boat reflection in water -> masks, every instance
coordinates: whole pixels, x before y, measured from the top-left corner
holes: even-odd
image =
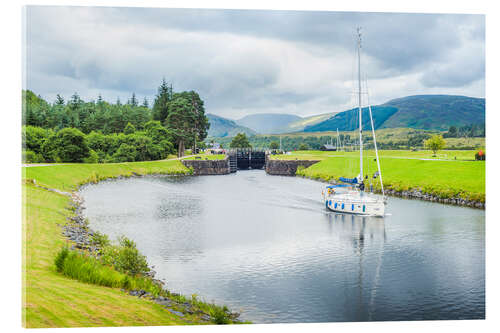
[[[330,231],[335,234],[340,240],[349,245],[354,255],[357,259],[358,271],[357,278],[351,281],[351,285],[357,289],[357,305],[353,308],[358,313],[352,314],[357,321],[373,320],[373,316],[377,291],[380,284],[380,276],[383,259],[384,248],[387,238],[384,217],[366,216],[347,214],[328,214],[328,220]]]

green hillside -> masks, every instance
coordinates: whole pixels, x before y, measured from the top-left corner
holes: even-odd
[[[311,126],[307,126],[304,130],[304,132],[310,132],[333,131],[337,129],[340,131],[351,131],[359,127],[358,113],[358,109],[352,109],[337,114],[334,116],[322,122]],[[373,106],[372,111],[375,129],[380,127],[388,118],[398,111],[397,108],[389,106]],[[362,114],[363,128],[367,130],[371,128],[368,108],[363,108]]]
[[[246,127],[238,125],[232,120],[225,118],[212,114],[207,114],[207,119],[208,117],[210,123],[210,127],[208,133],[208,137],[232,137],[239,133],[244,133],[249,136],[256,134],[256,132]]]
[[[408,128],[434,129],[444,130],[451,126],[461,126],[469,124],[484,124],[485,120],[485,98],[474,98],[463,96],[441,95],[417,95],[391,100],[382,106],[391,106],[397,108],[398,112],[391,116],[380,128],[410,127]]]
[[[416,95],[395,99],[381,105],[372,107],[375,128],[410,128],[432,130],[446,130],[451,126],[462,126],[472,124],[477,124],[482,125],[485,121],[485,99],[462,96],[444,95]],[[339,113],[324,121],[305,128],[303,132],[315,132],[342,130],[352,130],[357,127],[357,109],[352,109]],[[368,129],[369,125],[368,111],[363,108],[363,128]]]

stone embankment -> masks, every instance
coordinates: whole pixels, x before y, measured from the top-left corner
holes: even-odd
[[[414,189],[406,191],[397,191],[393,189],[389,189],[385,191],[386,195],[412,199],[418,199],[428,201],[454,205],[472,207],[474,208],[485,209],[485,203],[478,201],[474,201],[458,197],[452,198],[443,198],[429,194],[423,193],[419,190]]]
[[[274,175],[291,176],[295,176],[298,167],[301,166],[306,168],[320,161],[316,160],[276,160],[266,157],[266,165],[265,169],[267,174]]]
[[[226,158],[222,160],[205,160],[201,159],[189,160],[182,160],[183,165],[193,170],[193,175],[224,175],[230,173],[230,166],[228,157],[226,155]]]

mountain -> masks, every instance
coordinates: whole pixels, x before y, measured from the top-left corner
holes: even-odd
[[[479,124],[484,124],[485,118],[485,99],[462,96],[444,95],[415,95],[392,100],[379,106],[372,106],[372,110],[375,129],[382,128],[408,128],[445,130],[452,126],[461,126],[474,123]],[[357,128],[357,109],[351,109],[337,114],[330,118],[314,125],[305,127],[303,131],[308,132],[334,131],[338,128],[340,130],[352,130]],[[362,115],[364,129],[370,129],[368,109],[364,107]]]
[[[260,114],[256,114],[248,115],[236,121],[239,125],[247,127],[252,129],[259,133],[271,134],[275,134],[280,133],[287,131],[287,126],[292,123],[304,119],[296,115],[286,114],[268,114],[262,113]]]
[[[396,107],[399,110],[380,127],[385,128],[406,127],[413,128],[446,130],[451,126],[461,126],[474,123],[479,124],[484,124],[485,120],[485,99],[462,96],[444,95],[417,95],[391,100],[383,105]]]
[[[324,121],[311,126],[307,126],[304,130],[304,132],[312,132],[335,131],[338,129],[340,131],[351,131],[359,128],[358,110],[357,108],[338,113],[332,117]],[[397,112],[397,108],[390,106],[374,106],[371,108],[374,122],[374,127],[377,129],[390,117]],[[363,108],[362,113],[363,129],[369,129],[371,128],[368,108]]]
[[[237,124],[232,120],[225,118],[212,114],[206,114],[207,117],[210,123],[210,127],[208,133],[208,137],[232,137],[239,133],[244,133],[248,136],[254,135],[257,133],[251,129],[241,126]]]
[[[336,114],[336,112],[331,112],[329,113],[328,113],[317,115],[302,118],[299,120],[289,123],[287,127],[282,133],[302,132],[306,126],[311,126],[324,121],[330,118]],[[279,134],[281,133],[276,133]]]

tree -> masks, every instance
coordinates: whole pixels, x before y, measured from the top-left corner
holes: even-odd
[[[269,146],[269,148],[274,150],[279,149],[279,143],[276,141],[272,141]]]
[[[184,155],[185,143],[192,138],[192,133],[193,125],[196,121],[196,114],[189,100],[182,97],[178,97],[169,103],[169,110],[166,122],[168,128],[172,133],[178,145],[178,156],[181,157]]]
[[[436,156],[437,151],[438,151],[444,148],[446,143],[445,142],[445,141],[441,135],[436,134],[432,136],[432,137],[425,141],[425,147],[433,151],[433,156]]]
[[[302,143],[300,144],[298,149],[301,150],[309,150],[309,146],[305,143]]]
[[[203,141],[207,137],[210,124],[207,117],[205,115],[204,103],[201,99],[199,95],[194,91],[190,91],[188,92],[183,92],[174,94],[173,99],[180,98],[184,98],[189,100],[192,114],[193,112],[194,120],[190,128],[191,136],[190,141],[192,140],[193,147],[193,151],[196,151],[197,142]]]
[[[456,126],[450,126],[448,132],[448,137],[457,137],[457,130]]]
[[[143,104],[142,102],[142,107],[149,108],[149,103],[147,97],[144,97]]]
[[[64,105],[65,103],[64,98],[62,97],[58,94],[57,93],[56,98],[55,104],[58,105]]]
[[[168,116],[169,108],[169,103],[172,99],[173,94],[172,90],[172,86],[169,87],[167,83],[163,77],[162,83],[158,89],[158,92],[155,98],[153,106],[153,120],[160,120],[163,124]]]
[[[233,148],[250,148],[252,147],[245,134],[246,133],[239,133],[233,138],[230,144],[230,147]]]
[[[130,100],[130,105],[132,105],[134,107],[138,106],[138,102],[134,91]]]
[[[128,135],[126,134],[133,134],[136,130],[134,126],[133,126],[129,121],[125,127],[124,132],[124,134]]]

